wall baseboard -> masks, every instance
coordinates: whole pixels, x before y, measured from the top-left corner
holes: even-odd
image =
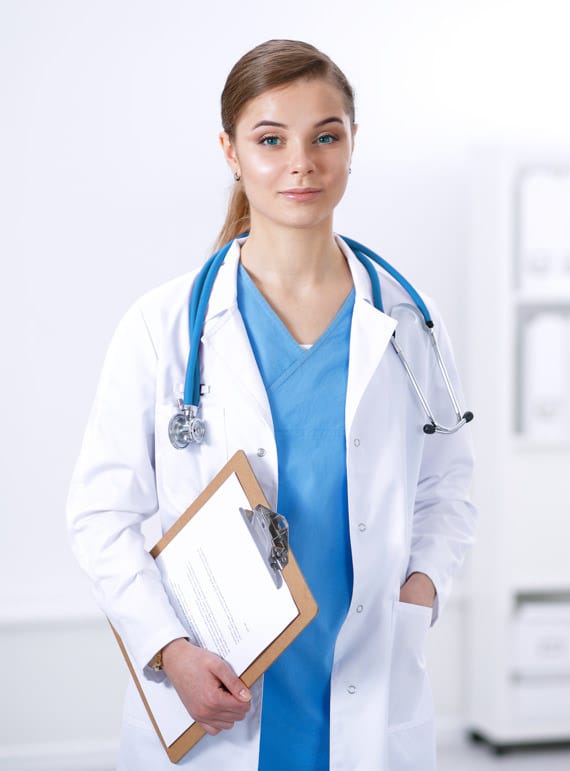
[[[8,745],[0,746],[0,771],[113,771],[116,767],[118,744],[118,739],[102,739],[101,740],[67,741],[51,742],[20,745]]]

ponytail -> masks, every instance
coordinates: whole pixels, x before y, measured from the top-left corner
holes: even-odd
[[[243,182],[240,181],[235,183],[231,193],[226,216],[225,221],[215,243],[215,251],[219,250],[224,245],[235,238],[242,233],[249,230],[250,226],[250,214],[249,203],[244,189]]]

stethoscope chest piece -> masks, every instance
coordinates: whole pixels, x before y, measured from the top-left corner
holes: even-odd
[[[205,428],[204,423],[200,418],[196,417],[194,409],[191,407],[184,406],[181,411],[175,414],[169,421],[168,432],[171,443],[175,449],[184,449],[190,444],[201,444],[205,435]]]

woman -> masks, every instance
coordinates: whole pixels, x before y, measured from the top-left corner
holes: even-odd
[[[425,436],[421,406],[389,341],[396,324],[389,314],[394,305],[411,302],[406,292],[387,274],[380,272],[385,313],[373,307],[370,276],[345,243],[333,234],[333,213],[346,188],[356,132],[353,91],[340,70],[325,55],[306,43],[276,40],[262,44],[244,56],[231,70],[222,97],[222,150],[236,182],[220,244],[235,239],[212,289],[200,345],[200,415],[208,426],[204,444],[181,451],[172,447],[167,430],[184,377],[188,352],[187,304],[195,275],[184,276],[143,297],[123,319],[111,344],[70,494],[69,519],[76,555],[93,579],[98,601],[141,665],[160,664],[188,710],[209,734],[178,764],[201,770],[284,771],[334,769],[398,771],[429,771],[435,767],[431,701],[423,660],[424,638],[449,593],[452,578],[472,537],[474,514],[467,495],[472,460],[465,429],[448,436]],[[166,597],[153,561],[143,548],[140,524],[158,510],[165,531],[234,453],[244,448],[269,501],[290,523],[292,549],[319,604],[318,616],[265,675],[264,681],[247,690],[222,659],[190,644]],[[170,766],[133,688],[126,701],[119,768],[139,771]],[[446,391],[437,375],[429,338],[415,330],[406,351],[419,381],[441,418],[450,413]],[[447,339],[436,317],[439,340],[453,382],[456,376]]]

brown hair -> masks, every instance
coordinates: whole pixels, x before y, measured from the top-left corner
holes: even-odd
[[[355,118],[354,92],[345,75],[330,58],[313,46],[305,42],[290,40],[271,40],[257,46],[240,58],[229,73],[221,98],[221,113],[223,129],[233,139],[238,118],[249,101],[267,90],[288,84],[299,79],[325,79],[337,86],[343,95],[346,112],[354,125]],[[217,249],[250,227],[249,205],[242,182],[238,181],[233,187],[224,224],[215,243]]]

